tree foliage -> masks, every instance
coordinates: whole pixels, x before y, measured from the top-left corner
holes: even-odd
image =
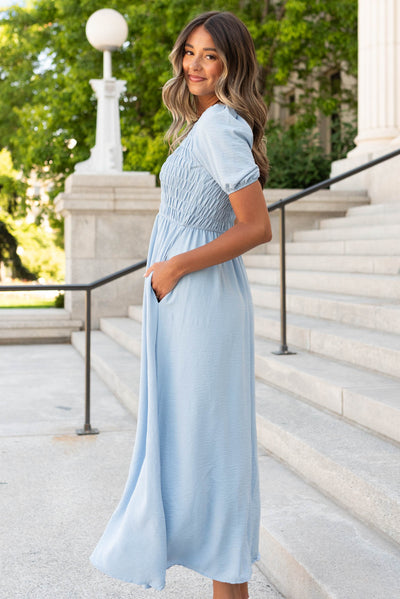
[[[317,133],[310,129],[304,129],[301,125],[295,125],[287,129],[276,127],[271,129],[268,136],[268,153],[270,165],[270,175],[268,181],[268,187],[286,189],[297,188],[301,189],[315,184],[330,177],[331,162],[339,156],[345,156],[352,147],[356,132],[354,126],[349,123],[344,123],[340,135],[336,134],[339,139],[334,139],[335,153],[327,153],[321,144]]]
[[[20,178],[17,171],[14,168],[10,152],[4,148],[0,150],[0,216],[2,212],[18,217],[26,215],[26,184]]]
[[[19,246],[24,266],[33,274],[33,278],[42,279],[49,281],[64,281],[65,277],[65,256],[64,252],[55,242],[55,234],[47,227],[43,225],[39,226],[34,223],[29,223],[20,221],[13,225],[12,229]]]
[[[185,0],[109,0],[107,6],[116,9],[124,15],[129,25],[129,41],[113,57],[113,75],[127,81],[127,91],[121,102],[121,119],[122,139],[125,150],[124,165],[127,170],[148,170],[157,174],[168,151],[162,138],[169,123],[169,115],[162,106],[160,89],[171,75],[168,54],[179,31],[194,15],[207,10],[230,10],[244,20],[254,37],[260,68],[260,86],[268,104],[273,99],[277,85],[293,85],[299,92],[296,110],[307,127],[313,125],[316,108],[328,115],[338,111],[340,105],[354,106],[355,96],[343,91],[333,99],[326,75],[327,70],[338,68],[349,74],[355,74],[357,45],[356,32],[357,0],[200,0],[189,3]],[[33,169],[56,182],[55,193],[76,162],[87,159],[90,148],[94,145],[96,100],[87,80],[102,77],[102,55],[90,46],[85,37],[85,24],[89,16],[105,4],[99,0],[36,0],[27,8],[14,7],[3,12],[0,22],[0,140],[11,152],[15,163],[26,175]],[[72,150],[70,139],[78,141]],[[320,85],[316,91],[315,77]]]
[[[18,243],[16,239],[4,222],[0,221],[0,262],[11,266],[13,278],[17,278],[27,280],[35,280],[36,276],[27,269],[22,263],[19,255],[18,254]]]
[[[14,170],[10,153],[3,148],[0,152],[0,264],[4,264],[11,267],[13,276],[18,278],[22,278],[28,280],[35,280],[35,276],[22,262],[18,252],[18,241],[13,233],[11,224],[13,216],[24,216],[26,211],[26,205],[25,198],[26,186],[18,177],[18,173]]]
[[[65,259],[63,251],[56,243],[56,234],[48,229],[50,228],[39,222],[27,222],[25,218],[30,210],[31,218],[33,204],[37,204],[38,200],[27,199],[27,184],[22,181],[20,175],[14,168],[10,153],[3,148],[0,152],[0,262],[10,267],[12,278],[31,280],[42,278],[59,281],[63,280]],[[38,221],[41,221],[41,212],[36,205],[36,210],[39,216]]]

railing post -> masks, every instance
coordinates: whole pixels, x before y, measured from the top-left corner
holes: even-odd
[[[91,288],[86,288],[85,299],[85,310],[86,314],[85,319],[85,421],[83,429],[79,429],[76,431],[78,435],[99,434],[99,430],[91,427],[90,420],[90,410],[91,374]]]
[[[280,306],[281,328],[281,345],[279,350],[271,353],[278,355],[290,355],[296,353],[288,350],[286,335],[287,337],[286,324],[287,317],[286,310],[286,248],[285,219],[285,206],[283,203],[280,207]]]

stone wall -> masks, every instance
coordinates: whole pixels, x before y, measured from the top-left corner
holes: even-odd
[[[65,191],[56,198],[56,210],[64,216],[65,222],[66,283],[83,283],[90,282],[128,266],[145,258],[153,222],[159,207],[160,191],[155,184],[155,177],[145,172],[125,172],[117,174],[102,175],[94,174],[73,174],[66,180]],[[97,326],[99,316],[126,316],[128,305],[141,302],[143,282],[143,270],[108,284],[93,292],[93,327]],[[84,292],[68,292],[66,296],[66,308],[70,311],[73,318],[84,318]]]

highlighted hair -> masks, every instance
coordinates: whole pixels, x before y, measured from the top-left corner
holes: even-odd
[[[223,69],[215,89],[216,96],[223,104],[232,108],[247,121],[253,132],[253,143],[252,152],[256,163],[260,170],[260,182],[263,188],[268,174],[268,164],[264,134],[267,118],[267,109],[257,86],[258,68],[253,40],[248,30],[241,20],[231,13],[212,11],[200,15],[190,22],[180,33],[169,57],[172,64],[174,77],[164,84],[162,94],[164,103],[172,115],[173,121],[165,136],[173,150],[186,136],[199,118],[196,109],[195,99],[189,91],[185,79],[182,65],[186,40],[197,27],[204,26],[213,39],[218,54],[223,64]]]

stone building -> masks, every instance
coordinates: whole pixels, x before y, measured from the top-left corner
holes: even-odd
[[[286,599],[398,599],[400,586],[400,243],[400,157],[381,165],[289,206],[286,211],[292,232],[287,244],[287,341],[294,354],[276,355],[281,335],[279,289],[280,278],[278,233],[266,247],[244,257],[254,304],[256,344],[255,369],[261,500],[260,555],[259,566]],[[57,207],[66,217],[67,281],[87,282],[143,258],[160,195],[153,177],[147,173],[108,173],[75,173],[69,177]],[[334,174],[400,148],[400,5],[399,0],[359,0],[359,27],[358,132],[354,148],[345,159],[331,165]],[[92,337],[92,367],[127,408],[137,415],[141,342],[141,272],[99,291],[94,297],[95,331]],[[69,298],[66,311],[75,318],[82,318],[83,309],[81,300]],[[79,352],[85,353],[84,332],[73,332],[71,341]],[[266,202],[285,197],[289,190],[277,190],[275,196],[266,190]]]

